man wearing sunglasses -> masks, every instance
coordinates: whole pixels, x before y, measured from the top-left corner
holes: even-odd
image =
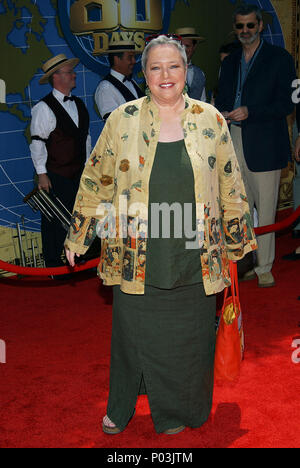
[[[223,114],[230,125],[230,130],[242,173],[252,214],[255,206],[258,216],[258,224],[262,226],[274,223],[275,219],[281,173],[281,169],[286,167],[291,155],[289,136],[286,117],[293,112],[294,106],[292,100],[292,83],[296,76],[293,58],[285,49],[270,44],[261,37],[263,26],[262,11],[255,5],[242,5],[236,9],[233,18],[234,31],[243,48],[229,55],[222,63],[219,84],[219,90],[215,105]],[[270,287],[276,285],[271,271],[275,256],[275,233],[258,237],[258,248],[255,268],[244,275],[244,279],[253,279],[258,276],[258,287]]]

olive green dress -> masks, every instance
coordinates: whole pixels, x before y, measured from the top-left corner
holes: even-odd
[[[157,433],[182,425],[199,428],[207,419],[211,410],[213,387],[213,373],[215,342],[215,296],[205,296],[202,280],[199,249],[186,249],[186,242],[191,240],[192,231],[195,230],[195,204],[193,171],[183,140],[175,142],[158,144],[149,185],[149,214],[148,237],[146,257],[146,286],[144,295],[132,295],[121,292],[119,286],[114,286],[112,341],[111,354],[110,387],[107,415],[120,429],[124,429],[133,414],[138,394],[147,393],[153,421]],[[157,205],[164,202],[170,205],[177,203],[176,215],[171,214],[169,223],[163,225],[161,216],[158,224]],[[192,222],[189,226],[189,218],[184,216],[186,203],[192,213]],[[180,223],[184,234],[180,235]],[[182,207],[181,216],[178,204]]]

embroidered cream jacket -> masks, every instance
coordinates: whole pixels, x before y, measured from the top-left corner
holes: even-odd
[[[120,284],[123,292],[133,294],[143,294],[147,261],[147,221],[148,213],[149,181],[160,131],[160,121],[157,108],[151,99],[146,97],[122,105],[110,115],[84,170],[74,207],[71,226],[66,241],[66,247],[72,251],[81,254],[85,253],[97,234],[102,237],[101,257],[98,272],[105,285]],[[182,124],[186,148],[193,168],[196,207],[197,233],[201,259],[203,279],[206,294],[212,294],[220,291],[230,284],[228,261],[241,259],[245,254],[257,247],[244,187],[227,125],[221,114],[212,106],[185,96],[185,109],[182,114]]]

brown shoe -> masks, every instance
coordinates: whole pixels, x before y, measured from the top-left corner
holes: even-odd
[[[186,428],[184,427],[186,426],[183,425],[179,426],[175,428],[169,429],[165,431],[164,430],[164,434],[169,435],[173,435],[177,434],[181,432]]]

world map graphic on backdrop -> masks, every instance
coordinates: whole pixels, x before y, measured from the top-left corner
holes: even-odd
[[[80,55],[81,62],[77,68],[77,85],[74,93],[83,99],[90,113],[92,142],[94,145],[104,125],[95,108],[93,96],[101,75],[91,63],[95,63],[95,58],[92,53],[89,36],[74,37],[66,31],[70,8],[75,0],[3,0],[0,4],[0,32],[1,56],[10,58],[0,72],[0,130],[0,226],[12,227],[21,222],[26,230],[40,232],[40,213],[33,213],[29,207],[23,203],[23,199],[34,187],[34,171],[29,150],[30,136],[29,131],[32,106],[50,91],[50,85],[40,86],[38,82],[42,72],[40,68],[42,62],[57,54],[64,53],[69,57],[73,55]],[[272,16],[272,24],[266,28],[265,39],[275,44],[285,46],[280,25],[275,11],[270,0],[251,0],[246,3],[255,3]],[[162,0],[163,31],[168,31],[168,26],[177,7],[195,8],[195,3],[191,0]],[[102,75],[108,71],[107,59],[99,57],[98,62],[102,66]],[[232,9],[237,2],[233,0],[225,0],[224,9],[227,5]],[[137,0],[137,4],[141,9],[145,0]]]

